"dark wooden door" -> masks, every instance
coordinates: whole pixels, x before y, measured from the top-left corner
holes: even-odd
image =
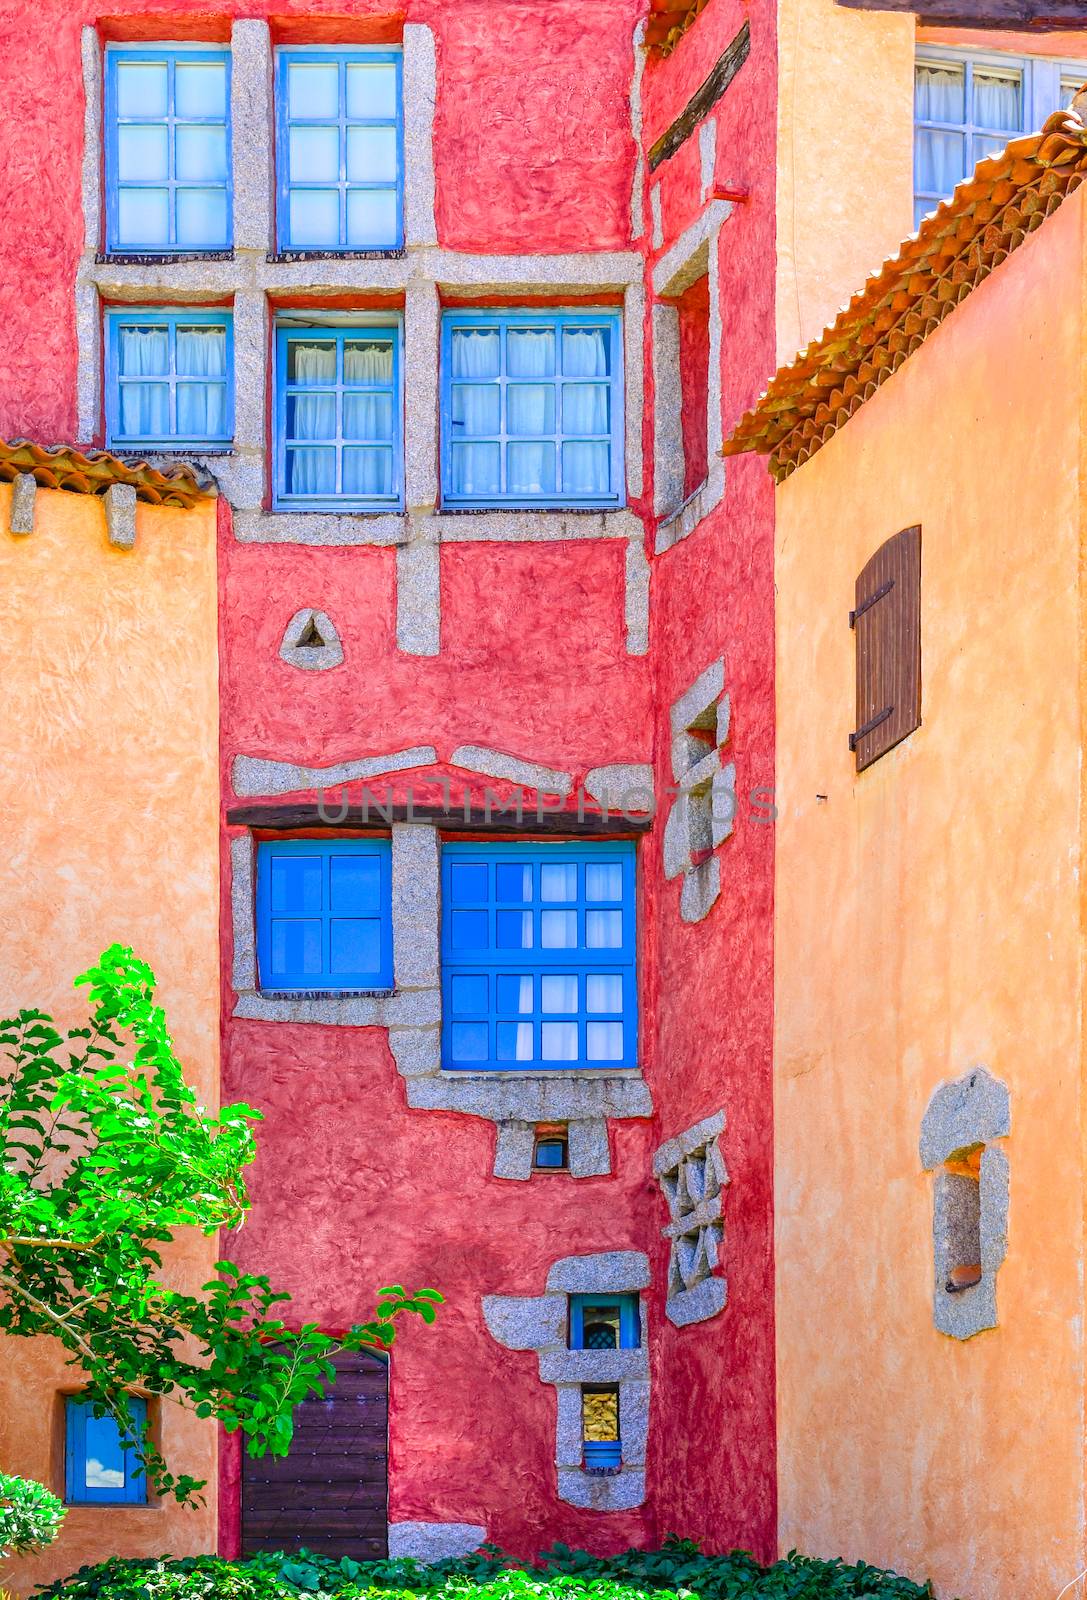
[[[387,1555],[387,1447],[388,1363],[376,1355],[363,1351],[338,1355],[334,1361],[338,1374],[325,1399],[304,1401],[295,1411],[295,1432],[287,1457],[243,1458],[242,1499],[242,1553],[270,1550],[296,1551],[302,1547],[329,1556],[377,1559]]]

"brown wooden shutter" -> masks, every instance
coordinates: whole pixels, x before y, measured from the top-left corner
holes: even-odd
[[[301,1547],[326,1555],[367,1560],[383,1558],[387,1552],[387,1412],[388,1362],[377,1355],[363,1351],[337,1354],[332,1361],[338,1373],[324,1400],[306,1400],[294,1410],[294,1437],[287,1457],[242,1458],[242,1548],[245,1555],[264,1550],[295,1551]]]
[[[855,753],[857,772],[864,770],[921,724],[920,590],[921,528],[913,525],[887,540],[874,554],[856,580],[855,609],[849,614],[856,640],[856,724],[848,744]]]

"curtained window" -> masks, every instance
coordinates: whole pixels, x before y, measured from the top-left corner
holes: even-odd
[[[401,502],[401,433],[399,387],[399,324],[365,327],[279,328],[278,333],[278,429],[277,504],[323,504],[361,509],[397,509]]]
[[[208,50],[140,49],[110,46],[107,51],[106,90],[106,177],[108,249],[118,252],[148,253],[217,251],[229,248],[232,239],[231,214],[229,52]]]
[[[446,315],[443,331],[443,504],[454,505],[621,504],[623,476],[620,323],[616,313],[452,312]]]
[[[280,250],[348,252],[397,249],[403,244],[402,207],[403,182],[401,56],[400,51],[281,50],[278,54],[277,99],[278,236]]]
[[[225,311],[141,311],[109,313],[109,367],[107,400],[108,444],[115,448],[230,445],[232,435],[232,416],[230,366],[231,316]]]

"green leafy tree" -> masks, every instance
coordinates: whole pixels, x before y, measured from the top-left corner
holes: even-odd
[[[245,1435],[250,1454],[286,1454],[292,1435],[292,1408],[333,1380],[335,1351],[393,1344],[396,1318],[405,1312],[432,1323],[442,1296],[430,1288],[409,1294],[399,1284],[379,1290],[372,1317],[334,1341],[312,1323],[290,1329],[278,1313],[289,1296],[272,1288],[268,1279],[221,1260],[199,1294],[185,1294],[162,1281],[162,1251],[182,1229],[213,1233],[240,1226],[249,1207],[243,1172],[255,1155],[253,1126],[260,1114],[242,1103],[209,1114],[186,1083],[155,994],[154,974],[129,948],[114,945],[75,983],[90,990],[90,1023],[61,1035],[48,1014],[26,1010],[0,1026],[0,1332],[17,1337],[54,1336],[85,1375],[87,1396],[97,1415],[111,1414],[136,1450],[153,1488],[187,1503],[197,1499],[203,1483],[174,1473],[146,1438],[134,1439],[125,1394],[133,1389],[170,1398]]]

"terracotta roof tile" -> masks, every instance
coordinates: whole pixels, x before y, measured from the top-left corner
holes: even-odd
[[[113,483],[134,485],[138,499],[150,504],[189,507],[214,495],[214,489],[202,482],[192,467],[181,462],[161,470],[144,461],[127,462],[106,451],[91,451],[85,454],[72,446],[59,445],[47,448],[26,440],[0,441],[0,481],[11,482],[18,474],[31,474],[39,486],[93,495],[103,494]]]
[[[833,325],[776,374],[758,404],[743,416],[722,450],[726,456],[751,451],[769,455],[771,473],[779,483],[818,450],[994,268],[1040,226],[1087,177],[1087,87],[1068,110],[1051,115],[1039,134],[1013,140],[1002,153],[985,159],[956,190],[844,308]]]

